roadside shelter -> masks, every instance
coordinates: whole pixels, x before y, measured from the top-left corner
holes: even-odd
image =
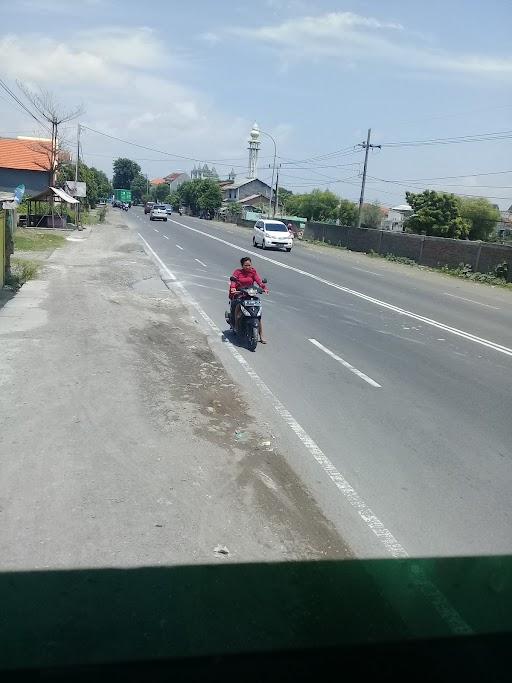
[[[67,223],[67,206],[75,206],[79,204],[79,200],[73,197],[61,189],[50,186],[42,192],[28,199],[27,202],[28,209],[27,216],[27,227],[34,227],[66,228]]]

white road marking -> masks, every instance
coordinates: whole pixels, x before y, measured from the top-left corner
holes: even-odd
[[[209,238],[227,245],[234,249],[272,263],[278,266],[292,271],[334,288],[378,306],[382,307],[404,316],[412,318],[419,321],[486,347],[512,357],[512,348],[507,347],[487,339],[479,337],[470,333],[415,313],[357,291],[335,283],[293,266],[276,260],[252,250],[241,247],[228,241],[187,225],[176,221],[171,221],[181,226]]]
[[[308,434],[234,346],[227,340],[226,347],[261,391],[271,402],[275,411],[292,430],[347,501],[357,512],[370,531],[376,536],[390,555],[395,558],[408,558],[409,554],[344,477]],[[453,632],[459,634],[472,634],[471,628],[438,588],[425,574],[421,566],[415,565],[411,570],[411,580],[430,601],[440,616],[448,625]],[[196,310],[217,337],[224,338],[224,334],[198,303],[190,295],[186,289],[176,278],[140,233],[138,234],[145,246],[161,268],[164,281],[173,281],[175,287],[180,290],[186,302]]]
[[[353,266],[351,268],[362,272],[367,273],[380,277],[384,277],[384,275],[382,274],[376,273],[376,272],[361,268]]]
[[[376,388],[381,388],[381,385],[379,384],[367,375],[356,368],[316,340],[317,339],[310,338],[309,341],[318,348],[324,352],[350,371],[372,386]]]
[[[175,245],[178,249],[183,250],[185,249],[178,244]]]
[[[478,305],[496,310],[500,310],[500,308],[495,306],[483,303],[475,300],[460,296],[445,292],[442,293],[446,296],[447,296],[465,301],[473,303]]]
[[[174,275],[170,271],[160,258],[158,255],[140,233],[137,233],[150,253],[157,262],[160,267],[162,279],[165,283],[168,279],[175,281],[176,279]]]
[[[155,228],[153,228],[156,233],[159,233],[159,230]]]
[[[203,262],[197,258],[193,259],[201,265],[205,267],[207,267],[207,265]]]
[[[164,238],[168,240],[170,238],[166,235],[162,235]]]

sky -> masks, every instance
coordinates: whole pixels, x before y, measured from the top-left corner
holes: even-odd
[[[15,91],[17,80],[30,87],[50,89],[65,111],[82,103],[82,149],[85,162],[112,174],[112,160],[122,155],[136,160],[151,179],[179,170],[189,171],[196,162],[213,164],[222,178],[234,167],[238,179],[245,178],[247,165],[247,138],[253,122],[276,139],[281,185],[299,193],[325,187],[348,199],[358,199],[364,153],[360,146],[371,126],[374,148],[369,155],[366,199],[390,206],[404,202],[406,190],[420,191],[428,187],[463,194],[486,196],[504,209],[512,204],[512,50],[509,33],[512,20],[511,0],[431,0],[422,3],[409,0],[314,1],[288,0],[229,1],[225,0],[153,0],[150,4],[128,0],[17,0],[15,18],[0,27],[0,77]],[[0,89],[0,136],[41,134],[37,124]],[[262,136],[258,177],[270,181],[273,148],[269,138]],[[495,139],[466,142],[437,142],[441,139],[511,131]],[[73,146],[76,123],[63,128],[64,139]],[[141,146],[115,141],[100,132]],[[416,144],[425,140],[436,140],[435,144]]]

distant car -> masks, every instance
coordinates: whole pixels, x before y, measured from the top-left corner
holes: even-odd
[[[157,220],[162,220],[167,221],[167,213],[165,205],[161,204],[155,204],[152,208],[150,212],[150,221]]]
[[[289,253],[293,246],[293,237],[290,235],[288,227],[282,222],[277,220],[269,220],[263,219],[256,222],[253,231],[253,246],[258,247],[259,245],[262,249],[271,248],[275,248],[286,249]]]
[[[151,210],[155,204],[155,202],[146,202],[145,206],[144,207],[144,213],[147,214],[151,212]]]
[[[167,215],[172,215],[173,208],[172,205],[168,204],[164,204],[166,211]]]

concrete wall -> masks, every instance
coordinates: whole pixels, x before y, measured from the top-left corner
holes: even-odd
[[[432,237],[370,229],[362,229],[343,227],[330,224],[307,222],[303,239],[314,241],[321,241],[347,248],[354,251],[365,252],[373,251],[382,255],[390,254],[411,259],[422,265],[437,267],[443,266],[456,267],[469,264],[474,272],[492,272],[496,266],[505,262],[509,264],[509,280],[512,280],[512,246],[452,239]]]
[[[25,195],[35,195],[42,191],[48,187],[50,174],[46,171],[35,171],[12,169],[4,168],[0,168],[0,191],[13,191],[19,184],[25,184]]]

